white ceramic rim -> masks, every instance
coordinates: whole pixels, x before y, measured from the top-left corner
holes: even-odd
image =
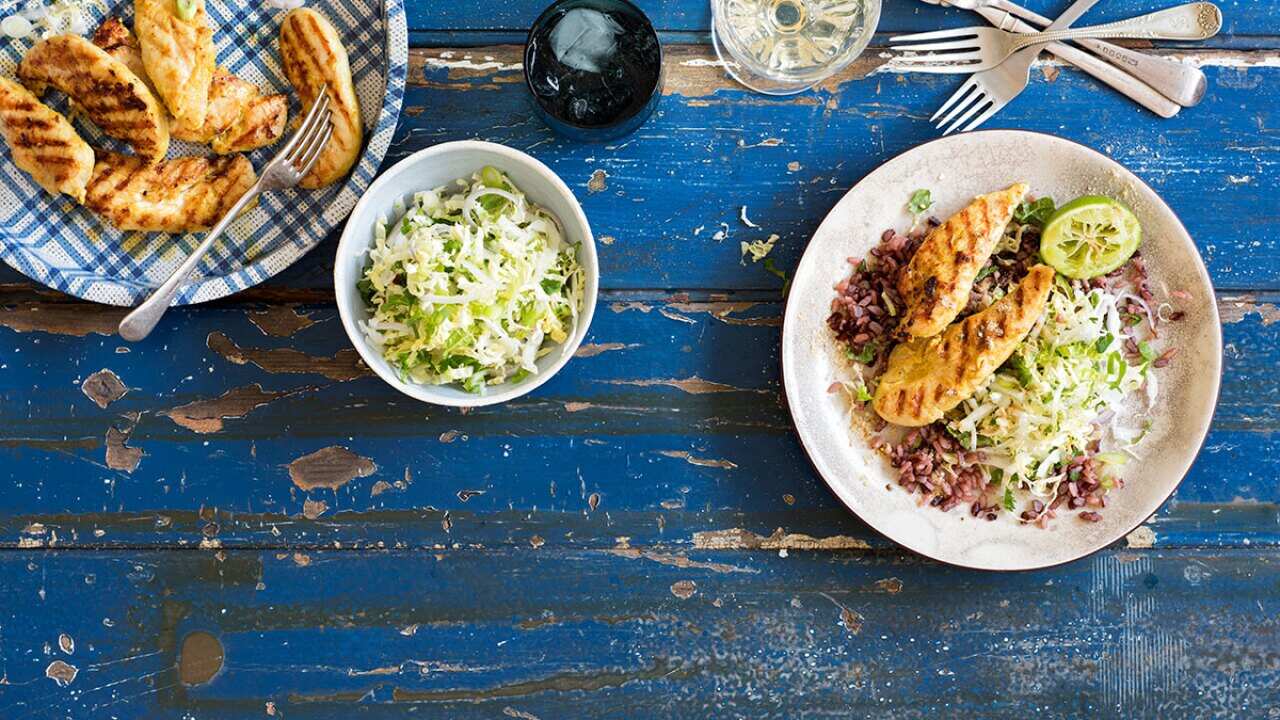
[[[794,328],[799,304],[788,302],[784,313],[780,359],[784,391],[793,426],[811,464],[832,492],[850,512],[877,532],[893,542],[931,560],[957,567],[995,572],[1024,572],[1059,566],[1088,556],[1125,537],[1141,526],[1165,504],[1181,484],[1200,452],[1211,426],[1220,396],[1223,346],[1221,322],[1212,281],[1194,240],[1177,215],[1150,185],[1124,166],[1092,148],[1077,142],[1046,133],[1021,130],[982,130],[930,140],[903,151],[865,175],[832,205],[832,211],[850,193],[882,169],[892,164],[909,161],[909,156],[922,148],[941,142],[957,142],[963,139],[1002,134],[1036,136],[1072,144],[1103,161],[1123,180],[1143,188],[1150,193],[1157,206],[1180,232],[1178,239],[1193,250],[1197,273],[1209,291],[1209,313],[1215,330],[1217,372],[1213,373],[1213,411],[1203,417],[1195,444],[1195,452],[1188,454],[1176,481],[1171,484],[1161,500],[1147,513],[1141,514],[1138,521],[1122,531],[1111,533],[1070,557],[1040,564],[1034,563],[1005,568],[966,563],[943,557],[919,545],[894,537],[893,528],[876,517],[867,517],[857,511],[856,492],[831,477],[833,473],[820,454],[815,453],[796,414],[796,406],[787,389],[799,381],[789,379],[793,365],[787,362],[788,348],[795,343],[788,343],[788,328]],[[809,264],[831,261],[810,252],[811,244],[807,247],[793,275],[798,278]],[[818,234],[827,221],[825,217],[813,234]],[[921,512],[933,511],[922,507]]]
[[[598,298],[599,268],[593,233],[580,203],[565,182],[545,164],[524,152],[501,144],[474,140],[446,142],[422,149],[400,160],[389,168],[367,189],[350,214],[336,250],[334,273],[335,296],[343,326],[351,343],[364,361],[384,382],[410,397],[434,405],[458,407],[480,407],[502,403],[525,395],[549,380],[565,366],[577,351],[593,320]],[[576,331],[565,343],[558,359],[547,370],[503,390],[462,398],[440,397],[429,392],[431,387],[403,382],[390,371],[367,343],[341,297],[355,293],[355,282],[347,273],[348,264],[340,259],[368,246],[371,236],[370,227],[359,228],[349,219],[360,217],[377,189],[393,182],[410,167],[438,155],[466,150],[479,150],[499,155],[533,169],[555,191],[567,200],[574,213],[573,218],[585,231],[579,250],[591,259],[582,263],[584,271],[594,273],[594,283],[589,276]]]

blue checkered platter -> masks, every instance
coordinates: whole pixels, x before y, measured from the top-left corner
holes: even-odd
[[[249,164],[259,169],[284,145],[280,140],[305,109],[281,64],[281,26],[291,8],[301,5],[320,14],[331,24],[347,54],[363,133],[346,158],[355,161],[350,173],[323,187],[267,193],[232,225],[175,300],[179,304],[208,301],[248,288],[285,269],[340,225],[374,177],[390,143],[401,108],[407,65],[407,30],[402,0],[93,0],[0,0],[0,116],[7,143],[0,143],[0,258],[37,282],[87,300],[118,305],[134,305],[161,283],[199,242],[204,232],[144,232],[155,224],[121,221],[121,217],[166,209],[146,185],[176,187],[193,175],[223,183],[204,194],[207,215],[218,211],[219,197],[236,192],[252,181]],[[252,124],[247,109],[232,112],[236,124],[205,138],[168,117],[190,83],[165,83],[145,19],[153,11],[172,28],[174,38],[187,30],[180,22],[206,16],[216,54],[205,125],[192,126],[205,131],[212,126],[217,88],[231,96],[260,99],[261,135],[237,134]],[[102,132],[120,106],[99,99],[125,97],[115,73],[107,86],[84,73],[101,48],[137,73],[125,73],[138,96],[154,92],[156,128],[168,123],[170,139],[164,165],[150,165],[141,154],[164,130],[127,144]],[[59,128],[69,137],[80,136],[93,150],[71,139],[69,147],[79,149],[81,205],[73,191],[55,196],[19,167],[19,160],[39,175],[59,172],[47,159],[43,142],[20,134],[32,125]],[[20,117],[30,96],[12,81],[19,76],[49,107],[70,119],[75,132],[50,115]],[[99,100],[85,103],[85,91],[67,85],[87,81]],[[218,180],[219,167],[239,176],[236,181]],[[134,177],[149,177],[141,189],[128,187]],[[103,171],[111,161],[125,168],[113,174]],[[30,58],[18,69],[28,53],[44,58],[44,67]],[[53,47],[45,37],[59,37],[64,44]],[[74,110],[64,91],[76,97]],[[203,220],[184,229],[212,224]]]

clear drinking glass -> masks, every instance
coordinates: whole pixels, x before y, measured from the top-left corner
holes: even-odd
[[[712,38],[716,52],[729,74],[742,84],[761,93],[783,95],[800,92],[835,74],[857,58],[871,40],[879,19],[881,0],[711,0],[713,17]]]

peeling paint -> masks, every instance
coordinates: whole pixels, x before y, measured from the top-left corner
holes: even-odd
[[[1125,537],[1127,547],[1132,548],[1149,548],[1153,547],[1156,540],[1156,535],[1153,529],[1147,526],[1140,526]]]
[[[787,533],[780,527],[769,536],[765,537],[741,528],[732,529],[696,532],[693,537],[693,547],[697,549],[716,550],[778,550],[782,549],[795,550],[865,550],[871,548],[865,540],[842,535],[819,538],[797,533]]]
[[[745,312],[755,307],[760,303],[753,302],[676,302],[669,306],[678,311],[689,314],[708,313],[714,319],[729,325],[746,326],[762,326],[777,327],[781,326],[782,320],[781,315],[777,314],[768,316],[743,318],[734,316],[735,314]]]
[[[697,591],[697,583],[691,580],[681,580],[674,583],[670,586],[670,593],[679,599],[686,600],[693,596]]]
[[[372,375],[371,371],[364,364],[355,350],[349,348],[340,350],[331,358],[311,356],[291,348],[253,349],[240,347],[225,334],[215,331],[208,336],[207,344],[210,349],[228,361],[238,365],[252,364],[269,373],[318,374],[336,381],[345,381]]]
[[[84,380],[81,386],[81,391],[101,409],[105,409],[112,403],[127,395],[128,389],[114,371],[104,368],[94,373]]]
[[[137,420],[136,415],[124,431],[114,426],[108,428],[105,438],[105,464],[111,469],[132,473],[138,467],[143,456],[142,449],[130,447],[127,444]]]
[[[727,460],[719,459],[709,459],[692,456],[689,452],[677,450],[663,450],[656,452],[660,455],[671,458],[682,459],[689,464],[701,467],[705,467],[725,469],[734,469],[738,467],[737,464]]]
[[[899,578],[895,577],[880,579],[874,583],[875,588],[880,591],[890,594],[897,594],[901,592],[903,588],[903,583]]]
[[[611,380],[601,381],[608,384],[644,387],[661,386],[671,387],[686,393],[697,395],[702,394],[735,392],[770,393],[768,390],[741,388],[721,383],[705,380],[697,376],[683,379],[648,379],[626,380]]]
[[[223,420],[244,418],[252,411],[272,401],[290,394],[289,392],[268,392],[263,390],[260,384],[254,384],[233,388],[217,398],[194,401],[160,413],[169,418],[178,425],[200,434],[216,433],[224,428]]]
[[[377,470],[377,466],[368,458],[362,457],[341,446],[330,446],[296,459],[288,465],[289,476],[295,486],[304,491],[309,491],[319,488],[338,489],[354,479],[369,476]]]
[[[1253,295],[1242,295],[1223,298],[1218,302],[1218,310],[1222,324],[1232,324],[1240,322],[1250,315],[1257,315],[1264,326],[1268,326],[1280,320],[1280,309],[1275,304],[1264,302],[1259,303]]]
[[[323,500],[315,500],[308,498],[304,500],[302,513],[305,518],[311,520],[316,520],[328,510],[327,502]]]
[[[37,332],[78,337],[83,337],[90,334],[115,335],[120,321],[130,309],[67,303],[51,304],[26,303],[9,308],[0,313],[0,327],[5,327],[20,333]]]
[[[315,324],[309,315],[301,313],[295,309],[284,305],[273,305],[265,310],[248,313],[248,319],[265,335],[276,337],[289,337]]]
[[[580,358],[593,357],[608,352],[638,348],[640,344],[630,344],[614,342],[612,343],[590,344],[581,345],[578,350],[574,353],[574,357]]]
[[[666,553],[621,545],[606,551],[611,555],[628,559],[643,559],[661,564],[684,569],[701,569],[719,573],[757,573],[758,570],[740,567],[724,563],[696,561],[682,555]]]
[[[197,631],[187,634],[183,640],[179,654],[177,666],[179,680],[183,685],[192,686],[208,683],[222,670],[224,659],[224,652],[222,644],[214,635],[204,631]]]
[[[45,674],[46,677],[53,680],[60,687],[66,687],[73,683],[78,674],[78,667],[69,664],[62,660],[54,660],[46,667]]]
[[[602,169],[595,169],[592,173],[587,183],[587,189],[590,194],[601,192],[607,189],[607,172]]]

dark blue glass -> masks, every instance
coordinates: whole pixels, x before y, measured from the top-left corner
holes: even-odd
[[[655,29],[641,10],[626,0],[559,0],[544,11],[530,30],[524,56],[524,74],[537,112],[550,127],[569,138],[582,141],[601,141],[621,137],[637,129],[650,116],[662,92],[662,51]]]

